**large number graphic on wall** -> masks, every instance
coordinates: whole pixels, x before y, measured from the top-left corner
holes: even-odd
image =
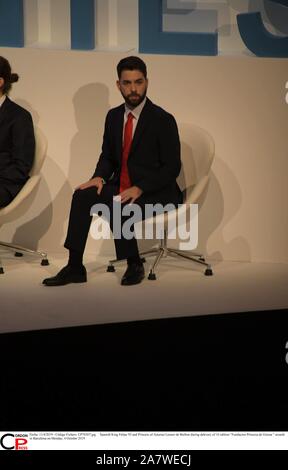
[[[135,30],[139,29],[139,52],[144,53],[190,55],[218,55],[219,38],[217,20],[218,12],[216,7],[229,9],[231,0],[210,2],[195,2],[187,0],[124,0],[106,0],[106,5],[113,5],[116,12],[120,12],[121,5],[126,5],[127,10],[138,1],[138,19],[135,15]],[[268,57],[288,57],[288,26],[283,34],[267,29],[267,18],[263,19],[263,12],[268,4],[278,9],[273,18],[268,19],[272,28],[276,29],[274,22],[284,17],[288,20],[288,0],[260,0],[255,3],[248,1],[249,11],[237,14],[237,26],[244,46],[257,56]],[[68,20],[70,14],[70,31],[69,42],[71,49],[86,50],[93,50],[96,46],[95,41],[97,25],[97,8],[101,3],[94,0],[65,0]],[[0,0],[0,46],[25,47],[25,8],[31,0]],[[163,18],[165,14],[174,18],[196,18],[197,28],[197,31],[167,31],[163,26]],[[211,18],[215,20],[214,29],[208,31],[205,27],[211,23]],[[251,11],[251,5],[259,5],[259,10],[263,4],[262,11]],[[41,0],[41,6],[45,2],[52,4],[53,0]],[[201,15],[201,22],[197,22],[197,20]],[[53,8],[58,5],[53,2]],[[138,45],[134,44],[136,50]],[[34,4],[40,1],[35,0]],[[115,24],[117,28],[117,20]]]

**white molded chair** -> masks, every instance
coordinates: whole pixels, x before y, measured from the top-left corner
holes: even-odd
[[[183,124],[179,126],[179,130],[181,145],[181,155],[182,167],[181,172],[177,180],[180,188],[183,192],[184,196],[183,206],[178,209],[164,213],[164,228],[159,246],[148,251],[140,252],[140,256],[144,262],[146,257],[151,256],[156,256],[149,273],[148,279],[155,280],[156,278],[155,270],[161,259],[168,256],[180,257],[204,266],[205,268],[204,274],[210,277],[213,273],[210,264],[206,263],[203,254],[192,251],[186,251],[168,247],[168,218],[177,216],[177,211],[186,211],[190,204],[197,204],[204,193],[208,183],[211,166],[214,158],[215,150],[214,140],[207,131],[193,124]],[[163,221],[163,213],[145,220],[144,223],[155,223]],[[106,270],[110,272],[116,271],[113,265],[123,260],[111,260]]]
[[[30,197],[37,187],[41,177],[40,171],[46,157],[47,145],[47,140],[43,133],[37,127],[35,130],[35,140],[36,144],[34,160],[32,168],[30,171],[30,177],[23,187],[10,204],[0,210],[0,227],[6,223],[16,220],[27,212],[31,204],[31,199]],[[26,253],[38,255],[42,258],[41,265],[49,265],[46,252],[36,251],[25,247],[2,241],[0,241],[0,248],[4,248],[15,252],[15,256],[19,257]],[[5,273],[0,258],[0,274]]]

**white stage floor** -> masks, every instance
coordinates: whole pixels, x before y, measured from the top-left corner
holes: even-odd
[[[95,261],[93,256],[86,256],[85,263],[88,274],[88,283],[67,285],[62,287],[49,287],[42,285],[43,278],[54,275],[66,262],[67,258],[61,255],[49,255],[50,266],[41,266],[38,260],[29,256],[14,258],[12,254],[1,253],[5,274],[0,276],[0,333],[108,323],[168,318],[175,317],[288,308],[288,264],[228,262],[211,262],[214,273],[213,277],[206,277],[197,266],[191,268],[189,262],[169,258],[162,261],[158,269],[156,282],[145,279],[139,286],[120,286],[120,280],[125,268],[125,263],[118,267],[115,273],[106,273],[107,258],[99,258]],[[145,264],[147,275],[151,258]]]

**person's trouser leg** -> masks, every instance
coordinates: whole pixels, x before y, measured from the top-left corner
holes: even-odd
[[[122,233],[122,238],[115,238],[114,236],[114,242],[116,254],[116,258],[120,260],[121,259],[125,259],[133,257],[137,257],[139,253],[137,241],[134,234],[132,238],[130,239],[126,239]],[[121,229],[122,231],[123,224],[130,218],[127,216],[123,216],[121,219]],[[110,224],[111,230],[113,234],[114,228],[111,224]]]
[[[108,184],[104,185],[100,195],[98,195],[96,187],[88,188],[84,190],[76,190],[73,195],[70,213],[67,236],[64,245],[67,249],[72,250],[83,255],[91,223],[92,219],[90,213],[92,206],[99,203],[107,205],[110,215],[110,227],[113,234],[122,231],[123,224],[129,219],[129,216],[122,216],[122,210],[125,204],[119,206],[120,203],[113,204],[113,196],[119,193],[119,187]],[[134,228],[133,225],[131,228],[133,235],[131,239],[127,239],[122,233],[121,239],[114,236],[114,241],[117,259],[137,258],[139,254],[137,241],[134,232]],[[147,200],[143,195],[134,203],[140,206],[141,210],[141,219],[145,219],[145,203],[155,203],[154,200]],[[119,207],[121,216],[116,219],[119,224],[121,228],[113,226],[114,216],[113,212]]]
[[[13,198],[7,189],[0,184],[0,208],[5,207],[13,200]]]
[[[64,246],[71,251],[83,255],[92,219],[90,212],[91,208],[96,204],[106,204],[110,212],[110,226],[112,233],[114,232],[113,221],[113,211],[115,207],[113,204],[113,196],[119,193],[117,186],[107,184],[103,186],[101,194],[97,196],[97,191],[95,187],[88,188],[84,190],[76,190],[73,195],[71,207],[67,234]],[[120,239],[114,238],[116,254],[117,259],[126,259],[126,258],[138,255],[138,247],[136,238],[128,239],[121,237]],[[119,221],[122,229],[123,224],[129,217],[121,217]],[[119,233],[119,226],[117,230]]]
[[[113,195],[117,193],[117,188],[109,184],[104,185],[100,195],[97,194],[97,187],[92,187],[82,190],[76,190],[73,195],[70,212],[69,219],[68,229],[64,247],[70,250],[74,250],[83,254],[85,247],[92,219],[90,212],[91,209],[94,204],[100,203],[109,205],[113,199]]]

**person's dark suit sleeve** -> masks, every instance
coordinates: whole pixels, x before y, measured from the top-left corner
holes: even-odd
[[[160,164],[159,168],[152,172],[150,168],[149,174],[145,175],[135,184],[145,192],[153,192],[161,189],[175,181],[181,170],[180,145],[179,135],[176,122],[173,116],[167,113],[166,115],[161,118],[158,134],[159,160]]]
[[[33,124],[31,116],[28,112],[20,112],[15,118],[11,128],[12,134],[12,141],[11,160],[7,166],[7,167],[1,170],[1,178],[2,178],[13,183],[21,183],[29,177],[29,172],[31,169],[33,164],[35,152],[35,141]]]
[[[111,140],[110,119],[110,113],[108,113],[106,117],[105,123],[104,134],[103,139],[102,150],[93,175],[92,178],[97,177],[97,176],[103,178],[106,182],[110,178],[114,170],[114,164],[113,157]]]

